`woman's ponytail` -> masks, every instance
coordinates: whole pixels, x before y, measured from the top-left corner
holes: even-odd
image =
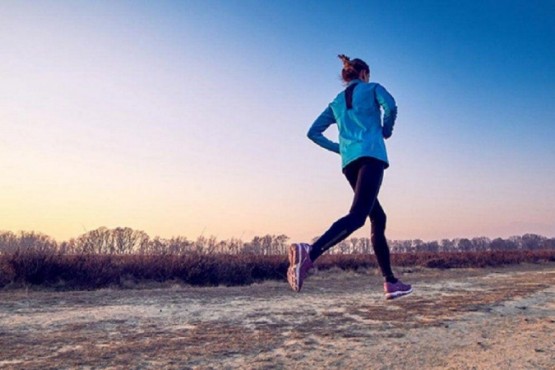
[[[367,71],[369,74],[369,68],[367,64],[362,60],[357,58],[352,60],[344,54],[341,54],[337,57],[342,60],[343,64],[343,68],[341,73],[342,77],[345,82],[349,82],[352,80],[359,78],[360,72],[363,71]]]

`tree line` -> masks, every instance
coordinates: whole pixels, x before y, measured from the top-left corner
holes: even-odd
[[[0,231],[0,253],[11,253],[22,251],[50,252],[68,254],[130,255],[131,254],[156,255],[164,254],[181,255],[192,253],[203,254],[222,254],[281,255],[286,254],[291,239],[285,234],[257,236],[246,242],[236,238],[220,240],[213,236],[209,237],[200,236],[195,241],[179,236],[167,239],[158,237],[151,238],[146,232],[125,227],[110,228],[102,227],[66,241],[59,242],[47,235],[36,232],[22,232]],[[468,252],[555,249],[555,239],[535,234],[525,234],[521,236],[491,239],[486,237],[443,239],[439,241],[407,240],[390,240],[389,245],[392,253],[439,252]],[[345,240],[330,250],[328,254],[373,254],[372,244],[370,238],[357,238],[353,237]]]

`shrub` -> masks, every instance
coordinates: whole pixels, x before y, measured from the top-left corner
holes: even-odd
[[[49,287],[59,289],[96,289],[110,286],[125,287],[129,281],[137,282],[150,281],[161,282],[177,280],[187,284],[202,286],[231,285],[244,285],[265,280],[285,280],[288,263],[285,255],[268,256],[252,254],[214,254],[210,255],[192,252],[185,254],[127,254],[123,255],[73,254],[58,253],[32,249],[17,249],[16,252],[0,254],[0,288],[9,285],[21,286],[30,285]],[[538,263],[555,261],[555,249],[545,250],[525,250],[470,252],[412,253],[392,254],[392,265],[401,267],[421,266],[431,268],[453,268],[486,267],[523,263]],[[325,254],[315,263],[320,270],[335,268],[350,270],[377,268],[375,256],[369,254],[335,255]]]

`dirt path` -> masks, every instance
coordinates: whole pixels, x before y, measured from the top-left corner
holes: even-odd
[[[200,368],[259,368],[436,369],[555,369],[555,263],[491,269],[437,270],[419,269],[402,271],[402,278],[414,284],[415,294],[398,300],[387,302],[382,299],[381,280],[373,271],[362,273],[335,271],[320,272],[310,277],[299,295],[291,292],[285,282],[267,282],[246,287],[191,288],[176,285],[159,289],[121,290],[103,290],[91,292],[48,292],[0,291],[0,368],[28,369],[69,368]]]

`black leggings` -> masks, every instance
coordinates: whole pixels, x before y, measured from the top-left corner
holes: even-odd
[[[346,177],[354,191],[354,199],[349,213],[334,223],[312,246],[310,255],[312,262],[329,249],[346,238],[355,231],[364,225],[367,216],[371,221],[371,241],[377,261],[383,275],[388,281],[395,280],[390,263],[390,253],[385,236],[386,216],[377,198],[383,177],[385,162],[369,157],[363,157],[354,161],[345,167],[343,171]]]

